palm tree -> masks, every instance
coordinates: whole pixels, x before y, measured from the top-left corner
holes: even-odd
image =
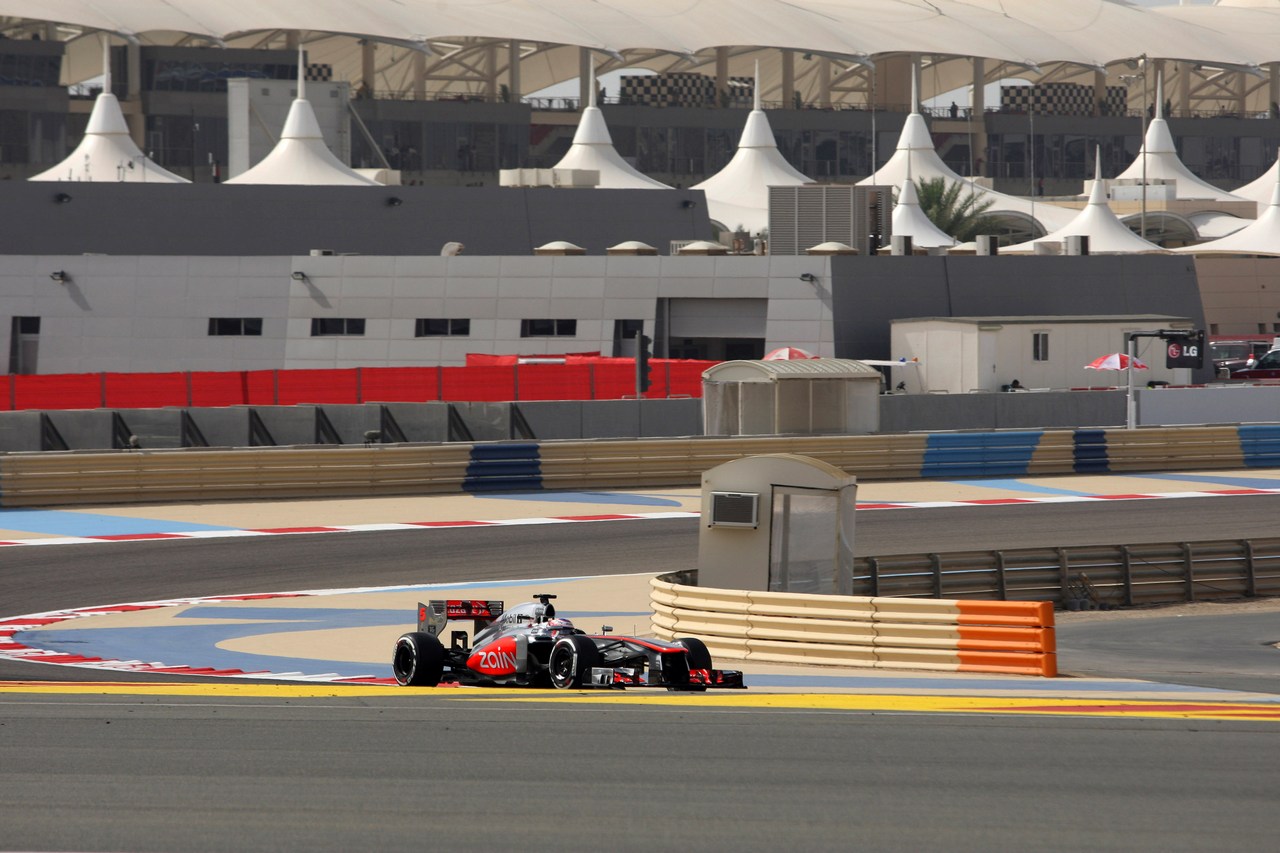
[[[939,229],[963,243],[975,240],[978,235],[993,233],[997,226],[994,218],[985,213],[995,202],[991,199],[983,200],[966,185],[959,183],[952,183],[940,178],[922,179],[917,182],[917,190],[921,209]]]

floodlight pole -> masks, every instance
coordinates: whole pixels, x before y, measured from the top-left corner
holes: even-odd
[[[1142,132],[1141,137],[1142,163],[1142,185],[1140,227],[1142,239],[1147,240],[1146,224],[1147,206],[1147,162],[1149,154],[1145,149],[1147,125],[1148,99],[1148,61],[1145,53],[1140,57],[1141,65],[1141,74],[1143,81],[1143,103],[1141,115]]]

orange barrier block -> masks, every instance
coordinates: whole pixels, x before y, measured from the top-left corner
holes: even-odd
[[[959,652],[960,664],[957,671],[966,672],[988,672],[1053,677],[1057,676],[1056,654],[1007,654],[992,652],[963,652]]]
[[[989,625],[1043,627],[1051,628],[1055,625],[1052,601],[1019,602],[989,601],[970,601],[963,600],[955,602],[959,609],[958,623],[962,625]]]

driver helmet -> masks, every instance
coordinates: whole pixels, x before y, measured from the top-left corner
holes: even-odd
[[[546,627],[551,630],[563,630],[570,631],[574,629],[571,619],[555,617],[546,621]]]

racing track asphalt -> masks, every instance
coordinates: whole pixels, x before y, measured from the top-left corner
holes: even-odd
[[[1280,783],[1275,724],[1240,721],[798,711],[532,702],[506,691],[467,701],[441,694],[315,699],[6,695],[0,698],[0,746],[7,784],[0,806],[0,849],[121,850],[475,850],[514,845],[533,850],[904,850],[1141,850],[1270,849],[1280,825],[1273,795]],[[7,549],[0,564],[6,614],[161,597],[308,588],[637,572],[689,564],[698,528],[689,520],[67,546]],[[862,553],[1164,540],[1273,535],[1276,498],[1241,498],[873,512],[858,516],[859,548]],[[62,668],[13,663],[0,670],[0,678],[64,678]],[[78,681],[100,674],[73,669]]]

